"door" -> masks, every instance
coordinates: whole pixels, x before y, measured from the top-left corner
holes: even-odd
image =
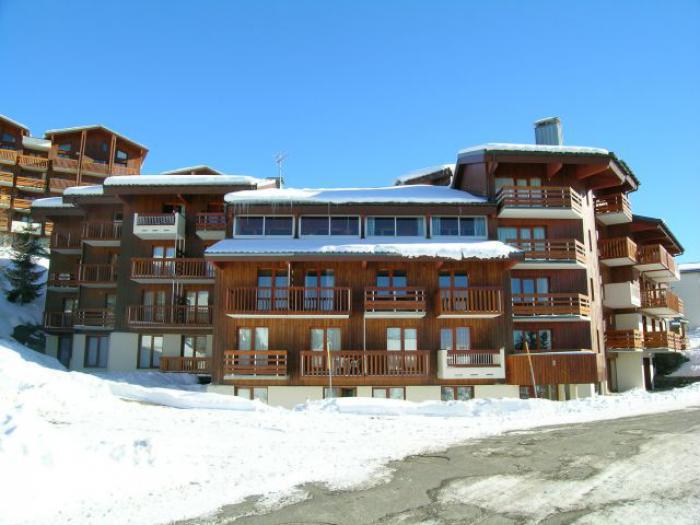
[[[545,277],[543,278],[511,278],[511,289],[513,296],[513,302],[523,304],[545,304],[549,302],[549,279]]]
[[[287,271],[280,269],[274,269],[272,270],[259,270],[257,278],[257,290],[256,295],[257,309],[264,311],[283,311],[288,310],[289,304],[288,300],[289,286],[289,281]]]
[[[184,310],[182,317],[186,323],[203,324],[207,324],[210,322],[209,317],[209,290],[188,290],[185,294],[185,298],[186,308],[178,310]]]
[[[443,310],[452,311],[468,311],[468,276],[465,272],[445,271],[439,272],[439,287]]]
[[[143,292],[142,304],[144,305],[143,320],[147,322],[162,322],[165,320],[166,300],[166,292],[163,290],[147,290]]]
[[[174,275],[174,264],[171,260],[165,262],[158,259],[174,259],[176,256],[176,250],[175,246],[160,245],[158,246],[153,246],[152,252],[153,262],[153,272],[154,276],[167,277]]]
[[[335,285],[334,272],[331,268],[324,270],[308,270],[305,275],[304,292],[304,311],[332,311],[335,309],[334,300],[334,287]]]

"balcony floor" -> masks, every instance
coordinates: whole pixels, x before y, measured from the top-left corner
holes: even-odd
[[[569,269],[586,269],[585,263],[573,260],[562,260],[556,261],[532,259],[527,259],[516,264],[512,269],[521,270],[546,270]]]
[[[590,322],[591,318],[589,316],[581,315],[545,315],[523,316],[513,315],[513,322],[530,322],[534,323],[541,322]]]
[[[522,218],[526,219],[530,218],[541,219],[581,219],[581,214],[571,208],[538,208],[514,207],[504,206],[498,213],[498,218]]]

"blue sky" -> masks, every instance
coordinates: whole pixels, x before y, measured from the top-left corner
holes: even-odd
[[[545,1],[461,2],[435,1],[354,2],[74,1],[0,0],[0,54],[3,66],[0,112],[28,125],[37,136],[49,128],[96,123],[107,125],[150,147],[145,173],[205,162],[226,172],[265,176],[275,175],[274,154],[282,150],[289,154],[284,173],[289,186],[382,185],[415,168],[454,161],[458,149],[486,141],[533,142],[532,120],[553,114],[562,117],[566,144],[606,147],[626,159],[643,183],[632,199],[636,213],[663,217],[686,246],[684,261],[700,260],[700,161],[700,1],[634,2],[549,2]]]

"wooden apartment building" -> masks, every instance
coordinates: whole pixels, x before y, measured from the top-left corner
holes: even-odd
[[[213,389],[287,406],[326,396],[376,396],[416,400],[538,396],[567,399],[652,385],[654,354],[683,349],[687,339],[673,320],[682,317],[682,303],[667,288],[678,276],[673,259],[683,248],[661,220],[631,214],[628,197],[640,184],[629,168],[607,149],[562,146],[558,119],[537,122],[537,144],[488,144],[461,150],[455,164],[421,170],[386,188],[303,190],[279,187],[269,180],[223,175],[201,166],[162,176],[109,177],[103,185],[67,189],[62,197],[35,202],[34,214],[55,223],[45,320],[50,351],[73,368],[150,369],[211,375]]]

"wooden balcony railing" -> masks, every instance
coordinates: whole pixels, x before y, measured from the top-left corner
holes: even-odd
[[[315,377],[332,375],[346,377],[375,376],[427,376],[430,372],[430,351],[331,351],[331,362],[329,367],[327,351],[300,351],[301,363],[301,375]]]
[[[499,189],[496,196],[496,200],[499,206],[518,208],[568,208],[580,213],[582,209],[582,200],[579,194],[569,187],[545,186],[504,186]]]
[[[9,208],[11,207],[12,203],[12,198],[11,194],[2,192],[0,192],[0,207]]]
[[[512,298],[513,304],[513,314],[517,316],[555,316],[559,315],[566,316],[588,316],[590,313],[590,301],[586,295],[578,293],[550,293],[546,294],[513,294]]]
[[[426,309],[426,296],[424,288],[412,287],[365,287],[364,306],[365,312],[407,312],[424,313]]]
[[[80,235],[76,233],[56,231],[51,236],[50,245],[52,249],[81,249],[81,242]]]
[[[0,149],[0,161],[13,164],[17,161],[18,152],[14,150]]]
[[[283,376],[287,375],[287,352],[283,350],[277,350],[263,351],[259,350],[257,351],[225,351],[223,369],[225,375],[262,376]]]
[[[649,332],[644,335],[644,346],[648,349],[660,349],[683,350],[685,346],[685,341],[684,337],[674,332],[666,331],[660,332]]]
[[[0,183],[7,186],[12,186],[14,183],[14,177],[13,173],[9,172],[0,172]]]
[[[622,349],[642,349],[644,345],[644,338],[641,331],[632,329],[628,330],[607,330],[605,333],[605,342],[607,350]]]
[[[629,200],[624,193],[605,196],[600,196],[595,199],[595,214],[620,213],[624,213],[631,217],[632,214]]]
[[[69,179],[51,176],[49,180],[49,190],[59,192],[57,191],[62,191],[69,187],[77,186],[77,179]]]
[[[96,328],[113,328],[115,324],[115,314],[113,310],[109,309],[83,309],[75,311],[75,317],[74,324],[77,325]]]
[[[171,326],[201,328],[206,328],[211,326],[213,321],[213,311],[211,306],[205,305],[201,306],[179,305],[130,305],[127,309],[127,316],[129,325],[152,326]]]
[[[496,287],[472,287],[468,288],[458,288],[442,289],[437,292],[436,297],[436,306],[438,315],[492,315],[496,316],[503,313],[502,296],[502,292],[500,288]]]
[[[617,237],[615,238],[603,239],[599,241],[599,255],[601,259],[609,259],[628,258],[634,261],[637,260],[638,251],[637,244],[628,237]]]
[[[337,315],[349,315],[351,304],[350,288],[314,288],[300,287],[278,288],[245,287],[229,289],[227,299],[227,314],[267,314],[290,315],[316,315],[320,316]]]
[[[51,237],[54,231],[54,222],[50,221],[47,220],[44,224],[44,235],[48,237]]]
[[[120,240],[122,236],[122,221],[108,221],[106,222],[86,222],[82,224],[81,231],[82,239],[90,241],[105,241]]]
[[[224,213],[198,213],[196,217],[196,230],[206,230],[221,231],[226,229],[226,219]]]
[[[18,210],[30,210],[34,199],[30,199],[18,197],[14,197],[12,200],[12,207]]]
[[[97,161],[92,160],[84,157],[82,165],[82,172],[88,172],[97,173],[101,175],[109,175],[109,168],[108,164]]]
[[[193,357],[171,356],[160,356],[160,372],[175,372],[199,374],[211,374],[211,358],[207,357]]]
[[[501,367],[501,354],[500,350],[481,350],[474,350],[452,351],[447,351],[447,365],[451,367]]]
[[[69,329],[73,327],[75,318],[74,312],[54,312],[49,311],[45,312],[44,325],[46,329]]]
[[[203,258],[132,258],[131,279],[141,278],[171,280],[174,279],[213,279],[215,274],[215,267],[208,261]]]
[[[136,216],[136,226],[166,226],[175,225],[178,215],[174,213],[138,213]]]
[[[28,155],[18,155],[18,163],[23,167],[30,169],[34,168],[35,169],[47,170],[49,166],[49,159],[41,157]]]
[[[57,156],[51,160],[54,168],[72,170],[77,170],[79,163],[77,159],[76,159]]]
[[[507,240],[505,242],[523,251],[525,260],[566,261],[586,262],[586,252],[584,244],[575,239],[558,239],[554,240],[546,239],[539,239],[537,240]]]
[[[111,175],[139,175],[139,169],[134,167],[124,166],[117,164],[112,165]]]
[[[674,273],[678,273],[677,266],[675,260],[661,244],[655,244],[653,245],[647,245],[639,247],[638,254],[638,265],[660,264],[664,268]]]
[[[48,275],[47,282],[47,286],[56,288],[63,287],[70,288],[78,286],[79,282],[78,276],[78,272],[52,272]]]
[[[19,187],[30,188],[34,190],[39,190],[43,191],[45,187],[46,183],[45,178],[38,178],[22,176],[18,176],[16,179],[15,185]]]
[[[105,283],[116,284],[117,278],[117,269],[116,265],[106,264],[81,264],[79,268],[79,279],[81,283]]]
[[[680,314],[684,313],[684,305],[682,300],[674,293],[667,289],[651,289],[641,291],[641,305],[643,309],[654,308],[666,308]]]

